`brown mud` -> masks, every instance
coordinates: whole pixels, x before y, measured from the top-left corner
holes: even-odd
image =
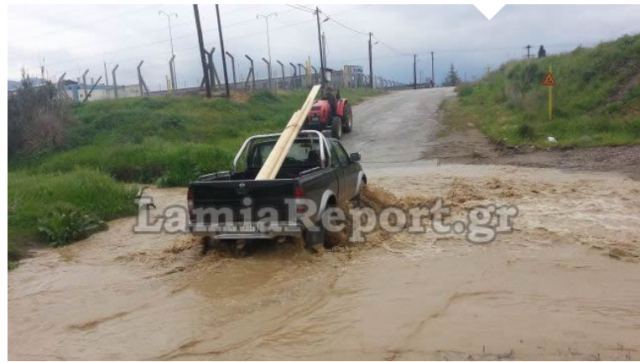
[[[445,125],[441,131],[442,135],[429,144],[428,150],[423,153],[423,159],[437,159],[440,164],[484,164],[507,165],[542,168],[555,168],[570,171],[594,171],[613,172],[625,175],[636,180],[640,180],[640,145],[609,146],[585,148],[541,149],[527,146],[515,147],[508,147],[495,144],[489,141],[486,136],[471,123],[448,130],[445,121]]]
[[[492,244],[476,245],[466,241],[464,235],[374,231],[360,244],[342,243],[320,254],[312,254],[293,244],[265,243],[254,247],[249,255],[240,258],[217,249],[202,256],[200,240],[184,234],[133,234],[134,217],[109,222],[109,230],[64,248],[40,250],[9,274],[9,359],[591,359],[640,359],[640,262],[640,183],[621,176],[502,166],[443,166],[433,167],[402,167],[377,170],[362,202],[372,208],[430,206],[439,197],[451,206],[453,217],[463,217],[471,207],[489,204],[513,204],[520,210],[511,234],[500,234]],[[152,212],[156,217],[167,205],[184,204],[185,189],[148,189],[158,208]]]

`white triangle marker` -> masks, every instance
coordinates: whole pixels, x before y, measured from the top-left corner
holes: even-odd
[[[489,21],[504,7],[504,3],[496,1],[484,1],[480,2],[474,3],[474,5],[478,11],[480,11]]]

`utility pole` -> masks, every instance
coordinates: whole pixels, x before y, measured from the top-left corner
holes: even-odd
[[[265,19],[266,27],[267,44],[268,56],[268,60],[269,64],[271,64],[272,58],[271,59],[270,39],[269,22],[269,18],[272,16],[277,16],[277,12],[273,12],[265,15],[259,14],[255,17],[258,19],[263,18]],[[269,73],[268,77],[271,78],[271,69],[269,66]]]
[[[416,66],[416,62],[417,56],[415,53],[413,56],[414,59],[413,64],[413,79],[414,89],[417,89],[417,81]]]
[[[221,51],[225,84],[226,97],[230,97],[227,68],[226,64],[226,60],[224,44],[221,23],[220,19],[219,4],[215,4],[216,10],[217,21]]]
[[[322,33],[322,50],[325,66],[327,63],[327,51],[326,39],[324,31]]]
[[[320,11],[318,7],[316,7],[317,28],[318,34],[319,49],[320,57],[321,82],[321,87],[324,88],[325,86],[326,81],[325,76],[325,68],[323,51],[322,40],[321,32],[320,17],[319,18]]]
[[[434,88],[435,86],[434,67],[434,53],[435,52],[431,51],[431,81]]]
[[[207,66],[206,57],[206,51],[204,47],[204,44],[200,20],[199,9],[197,4],[193,4],[193,7],[196,25],[199,45],[200,55],[201,61],[204,77],[206,94],[207,98],[211,98],[211,87],[209,74],[209,70]]]
[[[525,48],[527,49],[527,59],[530,59],[530,50],[532,47],[531,45],[527,45]]]
[[[372,79],[373,79],[372,60],[372,35],[373,35],[370,31],[369,34],[368,48],[369,60],[369,76],[370,80],[369,84],[370,88],[374,88],[374,85]]]
[[[168,13],[162,10],[159,10],[158,14],[160,15],[164,15],[167,17],[168,23],[169,34],[170,38],[170,42],[171,56],[175,58],[175,56],[172,37],[171,16],[175,16],[176,19],[179,16],[175,13]],[[177,88],[177,81],[175,69],[175,64],[172,64],[171,67],[170,71],[172,72],[172,77],[175,84],[172,84],[172,88],[175,89]]]

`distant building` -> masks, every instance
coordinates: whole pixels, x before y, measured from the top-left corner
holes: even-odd
[[[343,86],[348,88],[364,86],[364,74],[363,67],[358,65],[344,65],[343,70]]]

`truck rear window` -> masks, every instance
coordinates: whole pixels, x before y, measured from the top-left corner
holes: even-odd
[[[311,139],[298,139],[293,144],[283,163],[283,167],[315,167],[320,166],[320,151],[318,141],[315,142]],[[274,146],[275,146],[276,140],[270,140],[257,143],[251,149],[248,156],[248,168],[261,168]]]

